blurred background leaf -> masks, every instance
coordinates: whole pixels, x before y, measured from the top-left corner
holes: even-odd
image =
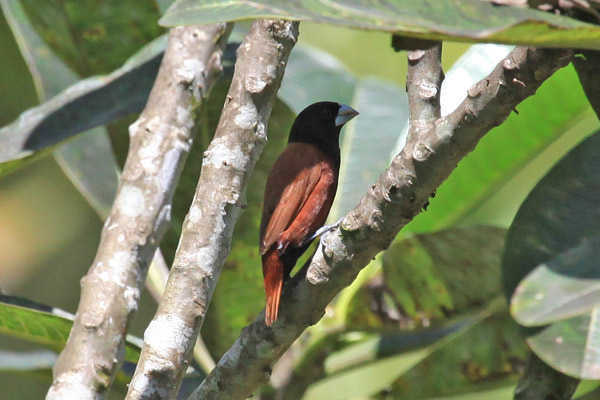
[[[600,268],[598,264],[597,250],[600,246],[600,236],[585,237],[581,243],[561,253],[554,258],[534,268],[519,284],[511,301],[511,311],[516,320],[524,326],[541,326],[584,313],[590,311],[600,303]]]
[[[473,226],[452,229],[429,234],[423,234],[394,242],[381,258],[382,270],[368,281],[347,304],[340,305],[340,312],[345,313],[345,324],[348,329],[417,329],[446,323],[449,318],[468,315],[484,308],[492,301],[501,295],[500,276],[500,259],[504,241],[505,229],[486,226]]]
[[[39,305],[27,300],[6,296],[0,296],[0,334],[12,336],[38,344],[56,352],[60,352],[66,343],[72,324],[73,315],[61,310]],[[125,360],[136,363],[141,350],[141,339],[127,336]]]
[[[430,236],[401,234],[388,254],[380,256],[328,312],[329,317],[300,340],[294,351],[317,347],[319,338],[333,335],[324,362],[324,373],[306,394],[307,398],[331,398],[333,389],[343,387],[348,397],[387,395],[406,389],[406,375],[426,386],[422,394],[446,398],[509,398],[517,363],[506,362],[512,350],[502,353],[495,347],[474,346],[472,353],[454,353],[452,343],[469,342],[469,332],[477,328],[512,348],[511,324],[501,331],[497,320],[498,273],[485,267],[485,272],[459,267],[498,249],[498,238],[476,233],[460,235],[461,229],[477,231],[473,224],[495,224],[507,227],[520,203],[540,176],[597,124],[570,68],[555,75],[502,126],[489,134],[443,186],[427,211],[408,226],[411,232],[431,232]],[[232,250],[202,333],[214,355],[219,356],[237,336],[241,328],[264,307],[262,280],[256,244],[264,179],[269,166],[285,143],[294,114],[313,101],[328,99],[354,105],[362,115],[345,129],[342,144],[345,164],[334,213],[339,216],[353,206],[364,190],[385,167],[392,147],[402,140],[405,112],[404,81],[405,57],[389,48],[389,34],[302,22],[300,41],[292,56],[270,125],[269,142],[248,191],[248,208],[237,225]],[[2,286],[52,305],[70,302],[66,309],[75,309],[77,292],[59,289],[77,287],[77,281],[92,260],[100,225],[60,177],[54,164],[42,159],[3,179],[0,197],[0,250],[0,264],[32,266],[19,272],[30,279],[2,278]],[[147,2],[132,16],[133,6],[108,2],[88,8],[99,14],[87,18],[81,1],[50,1],[39,7],[31,0],[24,4],[38,34],[51,45],[24,50],[24,57],[34,57],[40,70],[53,71],[46,66],[57,52],[78,75],[107,73],[118,67],[131,54],[162,32],[159,28],[146,28],[171,1]],[[214,131],[229,82],[221,80],[203,110],[204,121],[175,197],[172,228],[162,245],[171,258],[177,243],[180,226],[192,196],[201,166],[201,155]],[[476,46],[449,76],[442,92],[452,93],[458,102],[466,89],[447,86],[450,81],[463,83],[490,70],[501,53],[489,53],[498,46]],[[126,130],[134,115],[108,125],[117,158],[122,161],[128,146]],[[446,393],[426,380],[442,362],[465,366],[447,378],[452,383]],[[380,297],[380,307],[373,307],[367,286],[379,280],[390,281],[402,303],[388,294]],[[24,242],[29,252],[47,249],[36,270],[33,263],[3,260],[20,252]],[[466,46],[449,42],[444,44],[444,65],[447,71]],[[25,95],[20,85],[17,95],[0,96],[1,110],[23,110],[29,105],[14,107]],[[533,25],[526,23],[492,34],[525,33],[527,37],[548,29],[549,25],[540,24],[539,31],[528,31]],[[153,309],[142,306],[132,328],[141,332]],[[62,88],[63,70],[53,70],[61,79],[41,80],[34,67],[38,86],[45,84]],[[579,43],[595,41],[596,27],[581,26],[570,32],[591,33]],[[89,160],[89,142],[72,153],[77,160]],[[589,318],[574,321],[569,334],[589,327]],[[460,253],[469,239],[482,254]],[[535,12],[535,17],[570,24],[569,20]],[[0,73],[0,89],[10,86],[10,75]],[[568,337],[563,331],[547,336],[547,343]],[[14,379],[2,380],[2,387],[21,389]],[[139,53],[146,54],[165,44],[158,41]],[[111,26],[131,17],[132,26]],[[65,240],[51,229],[73,233]],[[243,26],[234,37],[239,41],[248,26]],[[9,30],[0,30],[0,41],[10,36]],[[71,273],[62,264],[78,262]],[[368,315],[352,314],[350,304]],[[443,5],[423,17],[443,12]],[[540,34],[535,40],[557,40]],[[59,300],[48,300],[57,288]],[[339,324],[352,321],[352,330]],[[460,229],[437,232],[461,224]],[[19,55],[9,57],[18,66]],[[492,355],[504,361],[492,364]],[[81,234],[84,225],[93,229]],[[85,248],[86,257],[76,255]],[[120,14],[109,22],[111,13]],[[94,189],[99,184],[88,179]],[[30,229],[17,235],[17,229]],[[445,27],[457,22],[449,19]],[[4,268],[3,274],[16,268]],[[127,40],[114,39],[120,34]]]
[[[585,271],[580,269],[579,256],[586,256],[586,245],[600,233],[600,216],[598,208],[600,188],[600,162],[598,151],[600,144],[600,133],[595,133],[568,153],[536,186],[521,206],[509,231],[502,264],[504,290],[511,301],[512,313],[519,312],[527,298],[518,294],[517,284],[539,265],[552,262],[558,255],[562,266],[558,272],[568,276],[563,279],[573,279],[581,273],[585,279]],[[599,336],[596,320],[600,312],[591,298],[581,297],[589,311],[581,315],[563,319],[546,326],[528,331],[527,342],[541,359],[562,372],[572,376],[587,379],[600,379],[597,341],[588,339]],[[585,295],[585,288],[583,293],[575,291],[567,292],[553,291],[554,304],[562,304],[575,297]],[[528,291],[534,302],[538,292]],[[593,269],[598,270],[597,257],[593,262]],[[533,274],[529,282],[537,278]]]
[[[109,73],[118,67],[137,50],[150,41],[165,32],[156,24],[159,14],[156,4],[150,1],[140,2],[125,2],[118,0],[111,0],[99,2],[91,0],[52,0],[41,2],[33,0],[21,0],[24,9],[37,33],[59,58],[63,61],[81,77]]]

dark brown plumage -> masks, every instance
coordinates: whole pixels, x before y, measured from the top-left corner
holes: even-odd
[[[270,172],[266,185],[260,231],[260,243],[266,299],[265,324],[270,327],[277,319],[279,304],[283,286],[298,259],[310,244],[312,235],[325,223],[336,193],[340,162],[339,137],[342,126],[359,113],[349,107],[333,102],[319,102],[309,106],[298,115],[292,127],[287,147],[277,159]]]

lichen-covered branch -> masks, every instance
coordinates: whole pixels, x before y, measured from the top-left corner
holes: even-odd
[[[145,341],[139,364],[131,383],[127,399],[174,399],[190,359],[190,354],[203,321],[223,265],[229,253],[232,231],[242,209],[246,207],[245,192],[252,170],[267,140],[267,125],[284,72],[289,54],[298,37],[298,22],[257,19],[238,50],[234,76],[215,135],[204,156],[200,178],[192,204],[184,222],[182,234],[165,292],[157,313],[145,332]]]
[[[444,78],[441,62],[442,43],[438,42],[431,42],[429,48],[424,50],[413,50],[407,52],[408,63],[407,74],[406,87],[409,103],[409,131],[418,135],[429,130],[441,114],[440,103],[441,85]]]
[[[358,206],[344,217],[339,227],[324,237],[313,258],[305,279],[296,280],[297,284],[284,290],[279,319],[272,328],[267,328],[263,321],[264,315],[259,315],[252,324],[245,328],[238,339],[199,388],[192,394],[191,399],[244,399],[268,379],[271,366],[308,326],[314,324],[323,316],[326,305],[344,288],[354,280],[359,271],[371,261],[377,253],[387,248],[399,231],[419,213],[431,194],[449,175],[460,160],[468,154],[488,131],[505,120],[517,104],[533,94],[541,84],[557,70],[570,62],[572,53],[568,50],[517,48],[499,64],[489,76],[476,84],[469,90],[467,99],[450,115],[436,120],[429,129],[419,135],[410,130],[406,146],[365,195]]]
[[[210,26],[175,28],[170,31],[168,45],[158,75],[144,111],[129,130],[131,139],[129,152],[112,209],[102,231],[101,241],[94,261],[82,284],[81,298],[75,320],[66,346],[53,369],[54,379],[46,399],[102,399],[106,397],[117,370],[124,357],[124,344],[130,319],[135,313],[149,264],[170,220],[172,196],[192,142],[196,108],[203,97],[207,95],[222,70],[221,58],[229,30],[225,23]]]
[[[563,374],[555,370],[539,358],[532,352],[529,355],[524,372],[515,390],[514,400],[534,400],[541,399],[564,400],[570,400],[578,386],[579,380]]]

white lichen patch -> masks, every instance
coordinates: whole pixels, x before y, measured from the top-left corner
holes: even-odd
[[[104,268],[97,274],[99,279],[106,282],[111,282],[121,286],[125,286],[128,272],[136,270],[130,266],[136,263],[136,259],[135,255],[127,251],[119,251],[114,253],[108,262],[108,266]]]
[[[145,198],[142,190],[136,187],[127,185],[122,187],[117,200],[117,207],[120,213],[126,216],[131,217],[136,217],[140,215],[144,212],[145,206]]]
[[[243,129],[249,129],[253,128],[258,119],[258,115],[256,109],[253,105],[247,105],[241,106],[238,110],[238,114],[235,116],[234,121],[237,126]]]
[[[94,394],[91,388],[82,381],[83,377],[82,374],[78,374],[73,372],[68,372],[60,375],[55,381],[46,395],[46,400],[78,399],[79,400],[94,400]]]
[[[139,298],[140,298],[140,293],[139,289],[132,287],[127,287],[124,292],[123,295],[127,309],[129,312],[133,312],[137,310]]]
[[[157,134],[153,134],[146,137],[143,144],[138,151],[140,159],[140,163],[147,174],[152,175],[156,174],[160,166],[162,152],[161,149],[163,142],[162,137]]]
[[[168,394],[167,390],[162,383],[152,380],[145,374],[138,374],[133,379],[130,384],[130,389],[133,393],[137,393],[139,398],[161,398],[159,399],[167,398]],[[157,370],[152,368],[150,360],[146,361],[145,369],[149,371],[154,371]]]
[[[150,323],[144,334],[144,341],[149,346],[158,354],[167,354],[172,351],[183,354],[187,347],[192,345],[191,340],[193,336],[193,329],[186,324],[185,321],[174,315],[159,315]]]
[[[261,92],[266,88],[267,84],[266,80],[256,76],[247,76],[244,81],[246,90],[251,93],[256,94]]]
[[[190,208],[188,215],[188,221],[191,223],[195,224],[199,222],[201,220],[202,216],[202,212],[201,208],[197,206],[194,206]]]
[[[204,63],[198,59],[192,58],[187,59],[183,60],[182,66],[174,71],[176,76],[183,81],[187,83],[191,83],[194,79],[197,73],[204,70]]]
[[[238,170],[242,170],[245,166],[247,162],[247,156],[242,151],[240,147],[236,146],[231,147],[221,141],[217,141],[212,143],[210,150],[205,151],[205,156],[203,162],[204,164],[213,165],[217,167],[230,166]]]
[[[141,125],[145,122],[145,118],[141,117],[140,117],[133,123],[128,127],[128,130],[130,138],[131,138],[135,137],[137,133],[140,129],[140,125]]]
[[[276,76],[276,66],[271,64],[268,64],[266,68],[266,76],[271,79],[274,79]]]
[[[176,110],[176,121],[179,126],[184,127],[187,129],[190,129],[194,126],[194,122],[192,117],[191,116],[191,107],[186,107],[178,106]]]

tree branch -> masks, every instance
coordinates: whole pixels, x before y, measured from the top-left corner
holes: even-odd
[[[468,154],[488,131],[505,120],[516,105],[534,93],[540,85],[558,69],[567,65],[573,53],[568,50],[517,48],[499,64],[489,76],[471,87],[465,100],[452,114],[436,120],[432,126],[420,135],[410,130],[406,146],[363,198],[358,206],[345,216],[339,227],[324,237],[313,258],[305,279],[291,280],[298,284],[284,291],[279,319],[272,328],[267,328],[263,321],[264,315],[259,315],[252,324],[245,328],[237,340],[190,399],[243,399],[251,395],[257,387],[268,379],[271,366],[308,326],[314,324],[323,316],[325,307],[341,290],[352,282],[360,270],[370,262],[377,253],[388,247],[400,229],[419,213],[431,194],[448,176],[462,158]]]
[[[441,84],[444,78],[441,62],[442,43],[438,42],[432,42],[427,50],[413,50],[407,52],[408,63],[406,87],[409,103],[409,131],[418,135],[432,128],[432,124],[441,116],[440,105]]]
[[[229,253],[231,238],[234,226],[245,204],[245,191],[253,168],[267,140],[267,125],[284,72],[288,57],[298,37],[298,23],[286,21],[256,20],[250,32],[238,49],[235,72],[215,136],[204,155],[202,169],[195,196],[183,226],[183,231],[165,292],[157,313],[145,332],[145,341],[139,364],[131,383],[127,399],[168,399],[175,398],[189,361],[190,354],[203,321],[223,265]]]
[[[117,370],[124,357],[124,343],[130,319],[136,311],[143,283],[146,277],[148,265],[169,223],[173,193],[192,141],[197,105],[206,96],[222,71],[221,57],[229,31],[225,23],[210,26],[177,28],[170,30],[168,45],[158,75],[144,111],[129,129],[131,140],[130,148],[111,213],[104,226],[99,247],[93,264],[82,283],[82,293],[77,313],[69,339],[54,368],[54,380],[46,399],[101,399],[106,397]]]

